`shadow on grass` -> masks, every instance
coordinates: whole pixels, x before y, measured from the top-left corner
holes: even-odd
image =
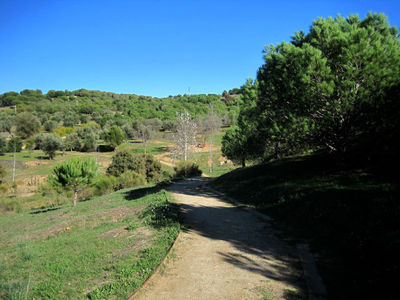
[[[287,239],[295,242],[305,238],[318,253],[317,263],[328,289],[329,299],[357,299],[374,295],[377,299],[394,299],[395,291],[387,283],[398,274],[400,263],[399,257],[400,247],[399,199],[395,192],[395,184],[380,176],[374,175],[370,167],[352,162],[347,164],[328,155],[318,154],[305,157],[290,158],[263,165],[236,170],[219,178],[213,183],[214,187],[241,201],[255,206],[274,217],[276,227],[280,228]]]
[[[45,207],[41,208],[41,209],[29,212],[29,214],[30,214],[34,215],[48,212],[58,210],[62,208],[63,207]]]
[[[125,199],[129,201],[138,199],[149,194],[153,194],[156,193],[169,186],[171,184],[168,182],[164,182],[164,181],[159,183],[154,186],[135,189],[133,189],[123,193]]]

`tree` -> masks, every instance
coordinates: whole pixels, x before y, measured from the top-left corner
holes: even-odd
[[[16,118],[16,134],[24,139],[29,137],[33,135],[38,132],[39,132],[40,127],[40,123],[39,119],[35,116],[28,112],[25,112],[18,114]]]
[[[33,138],[26,140],[25,145],[25,149],[28,150],[30,155],[32,155],[32,152],[34,148],[35,144],[35,142]]]
[[[55,156],[56,150],[58,150],[60,149],[62,145],[62,141],[60,137],[56,134],[49,134],[45,135],[42,141],[40,146],[43,151],[49,156],[49,159],[53,159]]]
[[[57,165],[53,170],[52,174],[49,175],[49,180],[51,184],[57,187],[61,187],[67,189],[71,188],[74,194],[73,199],[74,206],[76,206],[78,196],[78,192],[84,187],[92,182],[96,174],[98,166],[93,159],[88,159],[74,158],[66,162]]]
[[[260,156],[263,152],[265,148],[265,140],[259,138],[258,131],[259,124],[257,123],[259,116],[256,109],[256,105],[258,98],[258,88],[259,86],[257,81],[254,82],[250,77],[241,88],[242,93],[240,111],[237,123],[237,125],[232,127],[227,131],[222,140],[222,153],[231,160],[241,164],[244,168],[246,164],[246,160]]]
[[[125,137],[124,132],[118,126],[114,125],[110,127],[110,129],[106,132],[105,137],[105,141],[109,143],[113,148],[115,148],[120,145],[123,141]]]
[[[357,16],[341,17],[324,19],[320,18],[314,21],[309,34],[298,33],[292,38],[292,43],[283,43],[265,48],[265,64],[258,70],[259,96],[257,103],[259,132],[264,140],[272,141],[270,149],[278,148],[284,154],[300,151],[311,146],[319,148],[326,148],[332,151],[343,153],[357,140],[360,133],[366,130],[368,119],[366,112],[382,104],[386,97],[385,92],[400,81],[400,49],[397,29],[389,26],[386,17],[382,14],[369,14],[363,21]]]
[[[3,113],[0,114],[0,131],[2,132],[6,132],[10,134],[12,137],[12,129],[14,122],[14,117],[7,114],[3,112]]]
[[[15,151],[16,152],[21,152],[22,148],[22,140],[20,138],[14,137],[10,139],[7,144],[7,152],[11,153]]]
[[[48,121],[44,122],[44,127],[47,132],[51,132],[57,127],[57,123],[55,121],[51,120],[46,120]]]
[[[176,132],[173,137],[175,145],[175,151],[180,154],[183,154],[184,160],[186,161],[188,157],[189,149],[190,146],[196,146],[196,140],[195,136],[197,131],[197,126],[196,122],[192,119],[191,115],[186,111],[182,113],[177,113],[176,118],[177,116],[177,121]]]
[[[224,155],[233,161],[241,163],[242,167],[246,167],[247,149],[246,145],[247,139],[247,135],[237,126],[229,128],[225,135],[223,137],[222,142],[222,146],[221,150],[223,155]]]
[[[149,139],[150,139],[152,135],[152,130],[151,132],[150,126],[143,124],[145,123],[140,123],[137,130],[139,138],[141,139],[144,147],[144,151],[145,155],[147,152],[147,143]]]
[[[77,133],[74,132],[67,135],[64,142],[65,148],[66,150],[75,151],[80,151],[81,149],[81,142],[82,142]]]
[[[0,137],[0,155],[4,154],[7,150],[7,143],[5,139],[6,138]]]
[[[97,144],[97,140],[98,136],[96,127],[91,126],[86,126],[88,127],[79,128],[76,132],[81,141],[81,147],[80,151],[87,152],[91,152],[96,150]]]

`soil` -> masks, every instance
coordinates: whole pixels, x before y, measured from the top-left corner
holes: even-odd
[[[255,214],[237,207],[220,199],[214,194],[198,187],[211,179],[202,177],[176,183],[169,188],[180,207],[181,214],[186,229],[178,237],[172,249],[173,259],[167,259],[160,268],[132,298],[137,299],[286,299],[292,299],[299,287],[301,275],[297,265],[296,251],[283,242],[276,238],[269,223],[258,218]]]

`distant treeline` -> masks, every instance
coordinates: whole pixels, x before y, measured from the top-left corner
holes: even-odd
[[[66,121],[65,126],[73,126],[79,123],[84,123],[88,119],[93,120],[101,126],[103,126],[110,120],[119,120],[123,119],[132,120],[143,120],[156,118],[162,121],[167,120],[175,120],[177,112],[188,111],[192,116],[197,117],[204,115],[209,111],[211,106],[215,112],[219,114],[227,125],[233,121],[238,114],[239,110],[238,106],[241,100],[240,95],[240,90],[236,88],[220,95],[214,94],[184,95],[170,96],[166,98],[158,98],[147,96],[143,96],[132,94],[119,94],[108,92],[81,89],[73,91],[62,91],[50,90],[44,95],[41,90],[34,90],[26,89],[20,92],[7,92],[0,95],[0,106],[4,107],[17,105],[17,112],[29,111],[36,115],[42,120],[42,124],[48,119],[53,119],[58,122]]]

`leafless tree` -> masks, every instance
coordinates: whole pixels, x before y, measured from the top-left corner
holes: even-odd
[[[197,126],[196,122],[192,119],[191,115],[186,111],[182,113],[177,113],[177,120],[176,131],[173,136],[175,145],[175,151],[179,154],[183,155],[185,162],[188,158],[188,154],[191,146],[196,146],[196,140]]]

